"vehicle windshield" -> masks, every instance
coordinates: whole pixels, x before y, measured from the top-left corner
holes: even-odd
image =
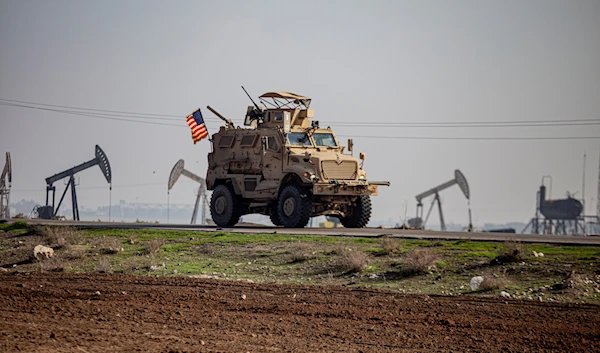
[[[292,132],[287,134],[287,137],[290,144],[294,146],[312,146],[311,140],[310,140],[305,132]]]
[[[314,133],[313,136],[316,146],[333,147],[337,147],[337,145],[334,137],[332,133]]]

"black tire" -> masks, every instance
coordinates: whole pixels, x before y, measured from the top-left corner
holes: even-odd
[[[241,216],[242,205],[239,196],[236,195],[231,185],[225,185],[221,184],[215,188],[212,194],[210,206],[211,215],[214,222],[221,227],[231,227],[238,223]]]
[[[282,190],[279,196],[277,210],[279,219],[284,227],[289,228],[302,228],[306,226],[312,213],[312,199],[309,193],[304,189],[295,185],[289,185]]]
[[[359,196],[356,200],[355,205],[353,206],[350,214],[343,218],[340,218],[342,225],[347,228],[361,228],[365,227],[368,223],[370,219],[371,215],[371,201],[369,196]]]
[[[275,202],[270,206],[269,211],[269,216],[272,223],[276,226],[282,226],[282,223],[280,219],[279,218],[278,211],[277,202]]]

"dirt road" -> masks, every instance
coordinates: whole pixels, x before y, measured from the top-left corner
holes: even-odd
[[[126,352],[131,351],[154,352],[262,352],[277,351],[300,352],[395,352],[402,351],[481,352],[600,351],[600,307],[595,305],[581,305],[465,297],[429,297],[355,288],[258,284],[219,280],[178,277],[140,277],[127,275],[47,274],[8,273],[0,273],[0,352]]]

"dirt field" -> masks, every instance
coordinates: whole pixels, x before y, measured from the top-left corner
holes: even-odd
[[[571,352],[600,351],[600,307],[596,305],[552,303],[463,296],[454,297],[411,295],[368,289],[336,287],[257,284],[236,281],[174,277],[146,277],[129,275],[1,272],[0,277],[0,352],[119,352],[132,351],[155,352],[263,352],[267,351],[326,352],[338,351],[359,352],[411,351],[514,352],[566,351]]]

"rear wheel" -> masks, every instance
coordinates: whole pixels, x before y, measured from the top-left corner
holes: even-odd
[[[279,219],[282,225],[287,228],[302,228],[306,226],[312,213],[312,199],[309,193],[304,189],[295,185],[289,185],[284,188],[280,194],[277,208]]]
[[[349,215],[340,219],[343,226],[347,228],[361,228],[365,227],[368,223],[370,219],[371,213],[371,201],[369,196],[358,196],[356,201],[351,210]]]
[[[217,185],[212,194],[210,208],[212,219],[219,227],[230,227],[235,225],[240,219],[243,205],[239,197],[235,194],[231,185]]]

